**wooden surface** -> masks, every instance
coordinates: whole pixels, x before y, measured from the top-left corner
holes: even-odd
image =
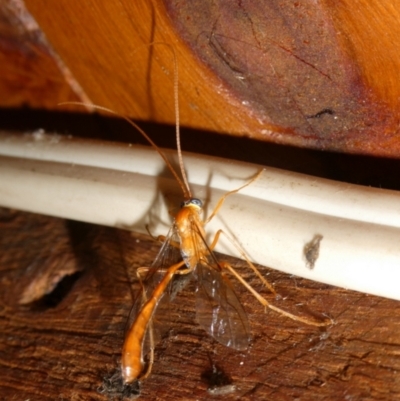
[[[123,231],[8,210],[1,208],[0,225],[2,234],[0,244],[1,327],[0,342],[0,400],[95,400],[120,399],[118,391],[118,368],[125,323],[131,306],[131,286],[128,281],[133,279],[133,269],[151,263],[160,246],[147,237]],[[320,329],[295,322],[263,308],[239,285],[234,286],[249,316],[253,338],[248,352],[236,352],[216,343],[195,323],[195,308],[192,284],[185,288],[171,304],[170,328],[156,349],[155,363],[152,375],[139,386],[141,400],[291,400],[295,399],[318,400],[394,400],[400,397],[398,374],[400,367],[400,309],[395,301],[327,286],[296,278],[262,267],[261,273],[273,283],[281,298],[275,300],[266,295],[271,302],[303,316],[322,318],[325,314],[336,320],[333,326]],[[232,390],[227,384],[235,385],[235,390],[223,395],[212,395],[209,389],[216,385],[213,368],[225,386],[214,388],[214,392]],[[243,261],[228,259],[258,289],[257,280],[244,269]]]
[[[26,6],[31,14],[22,12],[18,0],[7,0],[0,8],[0,57],[6,66],[0,79],[0,105],[18,107],[23,105],[54,110],[59,102],[77,99],[105,106],[140,120],[171,124],[175,122],[173,103],[173,59],[169,45],[173,46],[180,66],[179,80],[182,126],[234,135],[244,135],[261,140],[304,147],[353,153],[398,157],[400,153],[398,126],[400,87],[398,76],[400,61],[400,45],[399,0],[316,1],[229,2],[201,1],[143,0],[119,2],[63,0],[53,2],[26,0]]]
[[[42,31],[28,11],[17,1],[7,0],[0,5],[0,62],[1,66],[0,91],[0,105],[4,108],[17,108],[25,106],[46,109],[54,109],[60,100],[83,100],[84,96],[79,93],[75,93],[68,74],[68,70],[57,54],[49,45]]]
[[[73,134],[120,139],[123,127],[111,128],[110,120],[102,119],[89,123],[85,117],[60,113],[41,113],[43,109],[55,111],[57,102],[68,100],[89,100],[146,121],[173,123],[172,59],[166,46],[147,47],[152,40],[171,43],[176,50],[180,67],[180,91],[184,125],[220,132],[250,135],[265,129],[265,123],[243,104],[240,95],[229,91],[227,85],[182,41],[160,2],[59,1],[55,2],[25,1],[40,27],[26,14],[9,6],[13,0],[1,4],[0,43],[0,104],[7,109],[0,111],[1,127],[45,128]],[[131,303],[130,279],[134,278],[133,268],[151,263],[160,247],[149,238],[106,228],[3,210],[1,216],[0,285],[1,313],[0,354],[0,400],[103,400],[118,396],[117,373],[125,323]],[[261,268],[283,298],[271,301],[276,305],[306,316],[327,314],[335,320],[335,325],[326,329],[317,329],[288,320],[270,311],[264,312],[251,296],[238,286],[237,291],[249,315],[254,340],[247,353],[239,353],[216,344],[196,325],[192,286],[184,289],[171,309],[171,329],[158,346],[153,374],[140,388],[142,400],[234,399],[305,400],[392,400],[400,398],[399,367],[399,312],[398,302],[325,286]],[[352,106],[377,105],[368,116],[368,127],[361,125],[358,141],[348,141],[347,132],[337,132],[332,141],[296,141],[285,125],[264,138],[273,141],[360,153],[398,156],[397,121],[399,35],[385,34],[387,26],[396,26],[397,2],[370,2],[368,8],[365,1],[339,2],[321,2],[342,43],[337,47],[345,53],[353,96],[369,94]],[[241,138],[218,138],[208,133],[188,130],[186,145],[189,150],[272,165],[357,183],[399,189],[397,174],[399,163],[390,159],[358,158],[262,144]],[[212,395],[208,390],[216,380],[209,375],[213,367],[236,386],[236,391],[223,396]],[[280,78],[271,80],[272,88],[291,104],[298,102],[292,88],[286,86],[288,77],[272,65]],[[333,115],[326,113],[314,118],[318,126],[312,134],[323,132],[324,120]],[[318,109],[311,112],[294,107],[295,118],[318,114]],[[155,126],[158,142],[173,134]],[[242,273],[243,261],[232,262]],[[64,276],[73,274],[60,285],[56,285]],[[357,15],[362,31],[351,17]],[[36,111],[23,113],[24,105]],[[122,140],[131,141],[130,130]],[[102,134],[90,132],[94,125]]]

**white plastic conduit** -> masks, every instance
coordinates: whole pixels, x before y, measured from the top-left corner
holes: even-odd
[[[357,186],[266,167],[259,179],[235,195],[228,197],[219,213],[207,226],[210,239],[220,227],[239,242],[253,261],[282,271],[325,283],[400,300],[400,192]],[[37,131],[26,135],[14,135],[0,132],[0,205],[38,213],[145,232],[145,225],[149,223],[153,235],[166,234],[172,222],[168,211],[176,200],[176,208],[182,199],[180,188],[168,172],[163,161],[153,149],[145,147],[72,139]],[[244,184],[263,167],[254,165],[184,153],[184,160],[194,196],[206,201],[205,209],[209,214],[221,195]],[[306,259],[305,250],[317,235],[322,236],[313,269]],[[222,236],[216,250],[239,257],[237,250]],[[176,151],[165,151],[172,160],[176,159]]]

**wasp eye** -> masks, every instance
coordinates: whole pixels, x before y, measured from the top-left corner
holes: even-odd
[[[201,200],[197,198],[192,198],[188,200],[182,202],[180,206],[181,206],[181,208],[188,206],[195,206],[199,208],[202,208],[203,206],[203,204]]]
[[[201,208],[202,208],[203,204],[201,200],[197,198],[193,198],[189,201],[190,203],[191,204],[197,206]]]

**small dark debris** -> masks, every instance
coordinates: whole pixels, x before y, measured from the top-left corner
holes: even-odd
[[[311,119],[320,118],[325,115],[334,115],[335,113],[332,109],[326,108],[313,115],[308,115],[304,116],[308,119]]]
[[[103,378],[103,382],[101,386],[97,389],[98,393],[106,395],[110,400],[132,400],[137,399],[140,395],[140,382],[136,380],[132,383],[128,384],[124,384],[122,378],[121,372],[118,368],[118,370],[110,376],[106,376]]]
[[[224,371],[220,366],[212,362],[212,368],[206,371],[202,375],[202,380],[208,384],[208,388],[207,390],[209,394],[217,396],[229,394],[236,391],[236,387],[233,383],[232,379]]]
[[[317,260],[319,256],[320,248],[320,244],[323,238],[323,236],[319,234],[316,234],[310,242],[306,243],[303,249],[303,253],[306,260],[306,265],[309,269],[313,269]]]

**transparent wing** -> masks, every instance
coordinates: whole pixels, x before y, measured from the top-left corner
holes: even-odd
[[[215,255],[208,246],[196,222],[192,221],[192,228],[193,242],[197,244],[198,262],[194,275],[197,280],[196,301],[196,311],[198,320],[201,326],[213,337],[219,342],[226,346],[239,350],[247,349],[250,338],[250,330],[247,315],[235,293],[229,280],[222,272]]]
[[[229,279],[220,272],[219,266],[215,263],[202,262],[198,264],[195,274],[197,279],[196,302],[196,311],[198,320],[200,324],[211,336],[224,345],[239,350],[243,350],[247,349],[250,338],[250,330],[247,315],[231,286]]]

